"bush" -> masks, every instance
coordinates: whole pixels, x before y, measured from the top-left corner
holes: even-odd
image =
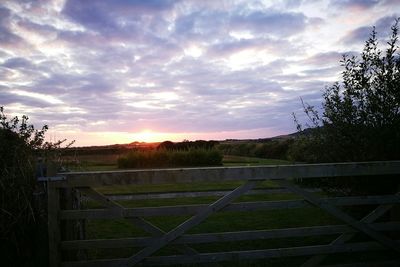
[[[65,140],[54,143],[45,141],[45,134],[48,128],[46,124],[40,130],[36,130],[33,125],[28,123],[29,118],[24,115],[20,120],[17,116],[9,120],[4,113],[4,108],[0,107],[0,232],[0,257],[2,261],[2,266],[48,266],[48,254],[46,197],[43,186],[39,188],[37,181],[37,163],[39,158],[45,163],[54,163],[56,157],[60,157],[61,145]],[[66,148],[73,144],[72,141]]]
[[[44,136],[47,126],[45,126],[40,130],[35,130],[33,126],[28,124],[28,117],[23,116],[21,122],[16,116],[9,121],[3,112],[3,107],[0,107],[0,170],[1,168],[0,180],[0,251],[5,254],[1,256],[3,266],[31,266],[40,265],[45,266],[47,262],[46,250],[47,244],[46,216],[38,208],[35,204],[34,193],[36,186],[36,159],[37,149],[43,146],[44,142]],[[43,243],[38,244],[40,238]]]
[[[219,143],[218,141],[214,141],[212,140],[208,141],[202,140],[190,141],[184,140],[183,142],[179,142],[175,143],[170,141],[165,141],[159,144],[157,148],[157,149],[162,150],[182,150],[201,149],[206,149],[204,150],[212,149]]]
[[[174,167],[183,167],[206,166],[222,166],[222,154],[218,151],[214,149],[201,149],[179,150],[173,150],[175,151],[159,149],[158,150],[144,151],[140,151],[138,150],[129,152],[128,154],[118,159],[118,168],[151,168]]]
[[[251,157],[267,158],[272,159],[280,159],[285,160],[288,158],[287,153],[291,144],[294,141],[291,139],[284,139],[282,140],[270,140],[264,141],[260,143],[254,141],[250,142],[243,142],[219,144],[217,147],[223,154],[228,155]]]
[[[264,143],[259,146],[254,150],[254,154],[256,157],[274,159],[287,159],[287,153],[290,146],[293,141],[292,139],[287,139],[289,140],[272,140],[268,142]]]

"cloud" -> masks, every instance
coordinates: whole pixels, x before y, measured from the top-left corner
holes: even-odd
[[[0,43],[1,43],[3,47],[10,47],[13,45],[23,42],[23,40],[17,35],[11,32],[10,27],[9,29],[10,25],[11,14],[10,10],[6,8],[0,6]]]
[[[62,13],[66,16],[87,29],[106,35],[112,36],[121,33],[136,35],[143,27],[142,23],[147,22],[147,19],[156,19],[156,13],[162,12],[170,9],[174,6],[174,1],[164,1],[156,0],[144,1],[136,0],[132,1],[122,0],[113,1],[99,0],[90,1],[90,3],[77,0],[68,0],[65,4]]]
[[[340,47],[334,40],[328,45],[323,32],[337,37],[336,26],[347,27],[342,21],[333,19],[328,11],[332,6],[326,1],[310,7],[313,1],[285,1],[263,2],[239,0],[229,1],[130,1],[126,0],[108,1],[95,0],[91,1],[66,0],[30,1],[3,1],[0,5],[0,101],[13,114],[29,114],[37,124],[46,123],[61,132],[79,132],[80,136],[114,132],[128,133],[145,129],[174,133],[179,132],[198,137],[201,133],[230,135],[265,133],[263,137],[295,131],[290,113],[301,109],[300,96],[312,104],[320,103],[323,88],[338,78],[339,61],[346,48]],[[389,2],[376,4],[372,1],[341,1],[333,8],[342,10],[344,16],[351,17],[355,6],[378,14],[377,30],[385,30],[393,21],[394,6],[389,7]],[[369,34],[370,27],[358,21],[351,24],[356,30],[349,33],[340,43],[345,45],[365,40],[365,33]]]
[[[354,11],[361,11],[366,10],[372,8],[377,5],[378,5],[380,1],[376,0],[332,0],[331,2],[331,6],[333,6],[339,9],[344,9],[342,8],[349,9],[350,9]]]
[[[385,39],[389,37],[391,26],[394,24],[395,20],[398,16],[396,15],[389,15],[391,16],[386,16],[382,17],[374,22],[372,25],[359,27],[354,30],[353,30],[347,34],[346,35],[341,41],[345,44],[364,43],[370,37],[372,32],[373,27],[374,25],[377,33],[377,37],[380,39],[384,38]]]
[[[18,57],[14,57],[16,58],[11,58],[6,60],[2,65],[4,67],[6,67],[12,69],[23,69],[32,67],[32,63],[26,59],[24,58]]]
[[[260,11],[253,12],[244,14],[240,14],[233,16],[230,23],[232,28],[238,30],[245,30],[259,34],[261,33],[267,35],[283,37],[293,35],[298,33],[304,30],[307,24],[307,18],[304,14],[297,12],[282,12],[268,11],[266,12]]]

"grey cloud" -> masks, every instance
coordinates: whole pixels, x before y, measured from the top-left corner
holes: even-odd
[[[17,57],[15,58],[11,58],[5,61],[2,65],[4,67],[6,67],[12,69],[19,69],[30,68],[32,67],[32,63],[26,59],[25,58]]]
[[[313,78],[315,79],[319,79],[335,77],[342,69],[341,69],[338,64],[337,66],[329,67],[321,67],[318,69],[311,69],[301,72],[306,75],[307,79]]]
[[[19,43],[24,41],[19,37],[19,36],[12,33],[7,29],[3,27],[0,27],[0,44],[1,42],[4,46],[6,44],[10,46]]]
[[[185,39],[192,38],[197,39],[203,36],[207,36],[207,38],[220,38],[227,34],[229,29],[229,15],[225,12],[217,11],[210,13],[206,11],[195,11],[195,12],[182,16],[175,20],[174,29],[174,33],[175,37],[179,40],[183,37]]]
[[[1,86],[0,87],[0,106],[5,106],[17,103],[22,103],[27,106],[29,106],[35,108],[39,108],[54,107],[54,104],[52,104],[44,100],[43,100],[36,98],[29,97],[19,94],[15,94],[11,92],[12,88]],[[31,89],[23,86],[18,88],[19,89],[23,90],[28,91]]]
[[[331,51],[329,52],[319,53],[312,56],[302,61],[306,64],[308,64],[316,66],[326,66],[339,65],[340,61],[343,57],[343,55],[350,56],[355,56],[359,54],[358,52],[353,51],[339,52],[335,51]]]
[[[0,24],[5,24],[8,20],[11,14],[10,10],[4,7],[1,7],[0,5]]]
[[[390,29],[398,15],[392,15],[390,16],[386,16],[381,18],[377,20],[370,26],[366,26],[360,27],[350,32],[341,40],[344,44],[363,43],[369,38],[373,28],[372,26],[375,26],[377,33],[377,37],[380,38],[385,38],[389,37]]]
[[[341,8],[357,8],[362,10],[371,8],[379,4],[380,1],[376,0],[332,0],[330,4],[330,5],[340,9]]]
[[[22,19],[17,22],[17,24],[18,26],[26,30],[26,31],[33,32],[42,36],[48,37],[48,38],[52,36],[53,34],[54,38],[58,32],[58,31],[54,26],[47,24],[41,24],[35,23],[26,19]]]
[[[399,0],[385,0],[381,1],[381,4],[388,6],[398,7],[399,2],[397,1]]]
[[[267,34],[269,35],[283,37],[293,35],[298,33],[302,31],[306,28],[307,22],[307,18],[304,14],[296,12],[288,12],[264,11],[266,12],[259,11],[248,13],[249,14],[236,15],[232,17],[231,22],[232,28],[240,30],[248,30],[257,33]]]
[[[305,63],[314,65],[318,65],[322,64],[325,65],[329,65],[333,63],[338,63],[342,57],[343,54],[335,51],[330,51],[332,52],[319,53],[310,57],[303,61],[305,62]]]
[[[0,44],[10,46],[18,44],[23,42],[23,39],[18,36],[10,31],[9,26],[10,26],[11,12],[9,9],[0,6]]]
[[[216,40],[224,40],[229,39],[229,31],[248,31],[259,36],[263,36],[286,37],[294,35],[305,30],[308,25],[317,24],[321,23],[321,19],[315,18],[307,18],[303,13],[297,12],[284,12],[271,9],[259,11],[249,10],[245,6],[233,8],[228,12],[224,11],[211,11],[197,10],[180,17],[175,21],[175,34],[177,39],[201,39],[202,36],[207,36],[207,41]]]
[[[112,17],[107,11],[107,4],[102,1],[93,1],[90,3],[86,2],[69,0],[66,3],[63,10],[63,14],[64,14],[73,20],[90,29],[96,30],[100,32],[114,31],[118,29],[118,24],[114,21]]]
[[[153,17],[155,16],[154,12],[160,12],[171,9],[174,5],[174,1],[160,1],[156,0],[146,1],[135,1],[119,0],[115,1],[97,0],[88,2],[76,0],[68,0],[65,5],[62,13],[76,22],[89,29],[108,35],[114,35],[123,32],[126,34],[133,33],[137,33],[142,27],[140,23],[145,19],[144,17]]]
[[[208,48],[207,52],[209,56],[216,57],[225,57],[243,50],[250,49],[265,49],[269,50],[271,54],[277,55],[286,53],[286,51],[290,49],[293,53],[297,53],[298,49],[295,44],[289,42],[285,40],[277,40],[270,38],[255,38],[251,39],[231,40],[224,42],[215,44]]]

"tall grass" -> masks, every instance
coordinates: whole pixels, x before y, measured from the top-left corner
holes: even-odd
[[[119,168],[147,168],[170,167],[183,167],[206,166],[221,166],[223,157],[220,151],[212,149],[192,149],[190,150],[161,150],[139,151],[132,151],[118,159],[117,163]]]

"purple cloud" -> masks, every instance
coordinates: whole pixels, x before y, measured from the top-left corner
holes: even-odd
[[[390,16],[385,16],[379,19],[373,24],[370,26],[363,26],[356,29],[348,33],[342,40],[343,43],[347,44],[358,43],[362,43],[366,41],[370,36],[373,28],[372,25],[375,26],[376,31],[377,33],[377,37],[380,39],[384,38],[384,39],[388,38],[391,31],[391,27],[398,16],[396,15],[392,15]]]
[[[338,8],[346,8],[352,9],[365,10],[373,7],[379,4],[380,1],[376,0],[333,0],[332,2],[331,0],[331,5]]]
[[[240,14],[233,16],[231,20],[231,24],[232,28],[240,30],[248,30],[252,32],[261,33],[268,35],[284,37],[296,34],[304,30],[307,24],[307,18],[304,14],[296,12],[280,12],[270,11],[268,12],[258,11],[245,14]]]

